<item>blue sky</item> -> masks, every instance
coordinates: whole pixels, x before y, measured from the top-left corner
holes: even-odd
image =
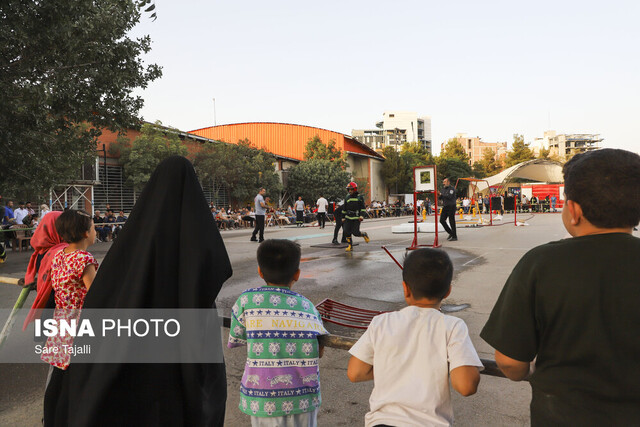
[[[144,60],[162,65],[164,76],[139,93],[145,99],[144,118],[188,131],[213,125],[215,99],[217,124],[257,121],[271,121],[309,125],[350,134],[352,129],[372,128],[386,110],[412,111],[431,116],[434,153],[439,152],[440,143],[461,131],[489,142],[512,141],[514,133],[524,134],[527,143],[552,128],[559,133],[599,133],[604,139],[603,146],[640,152],[640,1],[547,1],[529,2],[499,1],[321,1],[266,1],[156,0],[157,20],[153,22],[144,15],[133,35],[150,34],[153,50]]]

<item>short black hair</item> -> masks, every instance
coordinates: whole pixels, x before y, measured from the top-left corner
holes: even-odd
[[[442,300],[446,295],[450,288],[453,275],[453,265],[447,253],[442,250],[430,248],[424,248],[411,251],[404,261],[403,274],[403,280],[410,289],[414,297],[419,299],[424,298]]]
[[[294,276],[299,269],[301,254],[301,250],[299,245],[293,241],[282,239],[268,239],[260,244],[257,251],[257,260],[265,281],[268,283],[280,285],[289,285],[293,279]]]
[[[640,155],[625,150],[608,148],[580,153],[571,158],[563,167],[564,181],[564,191],[567,199],[579,204],[586,219],[596,227],[605,228],[635,227],[640,221]]]
[[[58,233],[66,243],[75,243],[80,241],[84,238],[84,234],[91,229],[92,218],[87,212],[80,210],[67,209],[56,219],[55,226]]]

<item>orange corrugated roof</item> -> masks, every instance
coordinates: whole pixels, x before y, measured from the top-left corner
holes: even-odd
[[[264,149],[276,155],[299,160],[303,160],[304,152],[307,142],[317,135],[325,144],[333,139],[340,150],[361,154],[383,159],[383,157],[370,148],[354,139],[348,135],[324,129],[302,125],[268,122],[250,122],[209,127],[190,131],[189,133],[211,139],[223,141],[230,143],[236,143],[240,140],[249,139],[253,146]]]

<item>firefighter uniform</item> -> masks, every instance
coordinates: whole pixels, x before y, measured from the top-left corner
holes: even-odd
[[[350,192],[345,201],[343,208],[343,232],[349,246],[346,249],[347,253],[353,251],[352,244],[352,236],[363,237],[368,244],[369,240],[368,234],[360,231],[360,224],[366,212],[366,208],[363,197],[358,194],[356,184],[351,182],[347,188],[355,191]]]

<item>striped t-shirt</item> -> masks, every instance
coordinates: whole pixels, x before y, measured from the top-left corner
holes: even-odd
[[[228,347],[247,346],[247,360],[241,383],[240,410],[248,415],[260,417],[278,417],[312,411],[320,407],[321,401],[319,375],[319,357],[317,336],[328,334],[314,305],[305,297],[286,288],[274,287],[262,287],[250,289],[242,293],[232,308],[232,317]]]

